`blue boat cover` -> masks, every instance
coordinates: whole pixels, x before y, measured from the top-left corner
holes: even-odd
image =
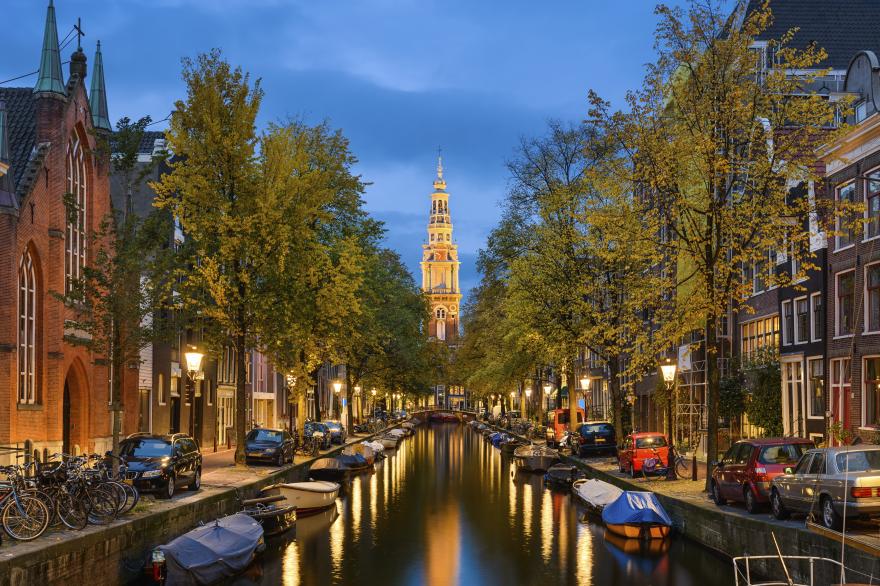
[[[257,521],[245,514],[237,513],[199,527],[158,548],[165,554],[167,584],[191,586],[195,585],[212,584],[241,572],[251,563],[255,552],[262,542],[263,532],[262,526]]]
[[[360,468],[366,466],[368,463],[362,454],[343,454],[336,457],[336,460],[345,467],[352,468]]]
[[[672,521],[653,493],[649,492],[624,491],[617,499],[603,509],[602,518],[606,524],[657,524],[671,526]]]

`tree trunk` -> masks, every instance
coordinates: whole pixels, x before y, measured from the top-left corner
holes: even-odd
[[[568,426],[571,433],[574,433],[578,425],[578,417],[577,419],[578,410],[577,399],[575,387],[575,383],[572,370],[569,366],[570,363],[566,361],[563,367],[563,376],[567,382],[569,406],[569,422]]]
[[[345,391],[346,395],[345,400],[346,398],[347,428],[350,433],[353,427],[353,395],[351,390],[353,381],[348,367],[346,365],[346,387]]]
[[[620,386],[619,373],[619,363],[617,358],[609,358],[607,361],[609,372],[609,388],[612,401],[612,412],[614,423],[616,439],[618,443],[622,442],[627,432],[623,426],[624,400]]]
[[[114,454],[119,455],[119,445],[122,432],[122,420],[124,409],[123,381],[124,367],[121,353],[117,350],[120,346],[119,341],[121,334],[118,328],[118,325],[114,323],[113,327],[114,335],[114,340],[111,349],[111,358],[110,362],[112,371],[111,382],[113,394],[112,409],[113,416],[112,427],[112,450]]]
[[[234,458],[236,465],[245,466],[245,442],[248,406],[249,402],[246,392],[246,351],[245,336],[242,332],[234,337],[234,345],[236,352],[236,410],[235,423],[236,445]]]
[[[716,335],[717,319],[712,311],[706,322],[705,341],[706,387],[707,425],[706,458],[706,478],[705,489],[709,490],[712,471],[712,463],[717,457],[719,393],[719,374],[717,366],[718,350],[718,341]]]

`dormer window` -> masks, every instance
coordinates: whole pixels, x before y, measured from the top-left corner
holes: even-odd
[[[868,116],[867,100],[863,100],[854,105],[854,110],[856,124],[862,121]]]

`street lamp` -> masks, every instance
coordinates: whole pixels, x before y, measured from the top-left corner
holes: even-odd
[[[674,428],[673,417],[674,413],[673,396],[677,367],[676,363],[667,357],[664,362],[660,365],[660,370],[667,392],[667,419],[669,427],[669,442],[666,480],[677,480],[677,474],[675,468],[675,458],[673,442],[673,435]]]
[[[201,371],[201,367],[204,355],[196,346],[190,345],[184,354],[188,376],[187,380],[190,387],[190,436],[195,440],[195,383]]]
[[[547,405],[547,413],[549,417],[550,410],[550,395],[553,389],[552,384],[548,383],[543,386],[543,389],[546,397]]]
[[[532,392],[531,387],[526,387],[524,392],[526,399],[525,403],[526,407],[524,410],[523,416],[527,418],[531,414],[529,413],[524,412],[531,409],[530,403],[530,399]]]

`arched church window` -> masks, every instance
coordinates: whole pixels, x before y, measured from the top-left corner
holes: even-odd
[[[446,322],[441,320],[436,323],[437,329],[437,339],[442,341],[446,339]]]
[[[86,255],[87,177],[83,147],[78,136],[74,134],[68,143],[66,163],[67,179],[67,193],[65,199],[65,205],[67,209],[67,218],[65,240],[65,287],[66,293],[70,291],[74,281],[82,277]]]
[[[19,403],[32,404],[36,402],[37,393],[36,354],[37,320],[37,286],[34,265],[30,250],[27,250],[21,258],[18,275],[19,289],[18,357],[19,373],[18,398]]]

